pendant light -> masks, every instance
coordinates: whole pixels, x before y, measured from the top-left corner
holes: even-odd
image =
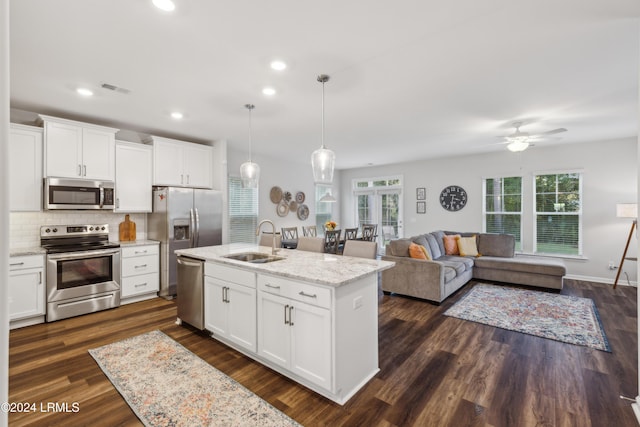
[[[326,148],[324,144],[324,84],[329,80],[329,76],[322,74],[317,77],[317,81],[322,83],[322,132],[321,147],[313,152],[311,158],[314,180],[316,184],[331,184],[333,179],[334,166],[335,162],[335,153],[331,150]]]
[[[258,164],[254,163],[251,158],[252,150],[252,136],[251,115],[251,111],[256,107],[252,104],[246,104],[245,106],[249,111],[249,135],[250,139],[249,160],[240,166],[240,175],[242,183],[242,188],[256,188],[258,184],[260,172],[260,168]]]

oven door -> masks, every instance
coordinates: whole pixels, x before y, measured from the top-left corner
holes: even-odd
[[[120,249],[105,249],[99,250],[72,252],[47,255],[47,265],[46,269],[47,281],[47,303],[109,292],[120,291],[120,286],[118,282],[120,277]]]

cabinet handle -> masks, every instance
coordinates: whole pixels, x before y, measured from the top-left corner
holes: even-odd
[[[287,312],[289,308],[289,305],[286,305],[284,308],[284,325],[289,324],[289,322],[287,318]]]
[[[223,287],[221,288],[222,294],[222,302],[226,302],[225,292],[226,288],[227,287]]]
[[[265,286],[266,287],[274,289],[280,289],[280,286],[275,286],[268,283],[266,283]]]
[[[120,208],[119,202],[119,198],[116,198],[116,208],[120,209],[118,208]]]
[[[82,176],[82,165],[80,164],[78,164],[78,176]]]
[[[39,274],[39,281],[38,285],[42,285],[42,272],[37,273]]]
[[[303,291],[301,291],[300,290],[299,295],[307,297],[316,298],[317,298],[317,294],[307,294]]]
[[[147,282],[143,283],[134,285],[134,287],[138,288],[139,287],[147,286]]]
[[[181,184],[184,184],[184,176],[185,175],[181,174]]]
[[[147,250],[144,250],[140,251],[134,251],[135,254],[142,254],[147,253]]]
[[[229,294],[229,289],[231,288],[227,287],[226,288],[226,302],[229,303],[230,303]]]
[[[294,324],[292,317],[292,312],[294,308],[295,307],[291,306],[289,308],[289,325],[291,326],[295,325]]]
[[[86,165],[83,165],[83,176],[86,176]]]
[[[16,263],[10,263],[9,266],[11,267],[15,266],[19,266],[24,265],[24,262],[20,262]]]
[[[190,176],[188,173],[187,175],[187,183],[188,185],[190,180]]]
[[[146,268],[147,266],[147,264],[143,264],[141,265],[137,265],[133,268]]]

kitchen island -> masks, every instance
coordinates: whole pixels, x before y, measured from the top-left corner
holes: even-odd
[[[378,372],[378,272],[394,266],[392,262],[284,249],[279,250],[275,257],[271,256],[271,248],[244,244],[233,244],[180,250],[176,254],[205,261],[204,294],[205,329],[211,332],[211,336],[263,364],[340,404],[344,404]]]

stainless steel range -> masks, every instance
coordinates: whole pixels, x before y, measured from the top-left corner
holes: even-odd
[[[110,242],[108,236],[108,223],[99,225],[62,225],[41,227],[41,245],[47,252],[46,274],[47,280],[47,311],[46,318],[48,322],[93,312],[120,306],[120,253],[119,244]]]

